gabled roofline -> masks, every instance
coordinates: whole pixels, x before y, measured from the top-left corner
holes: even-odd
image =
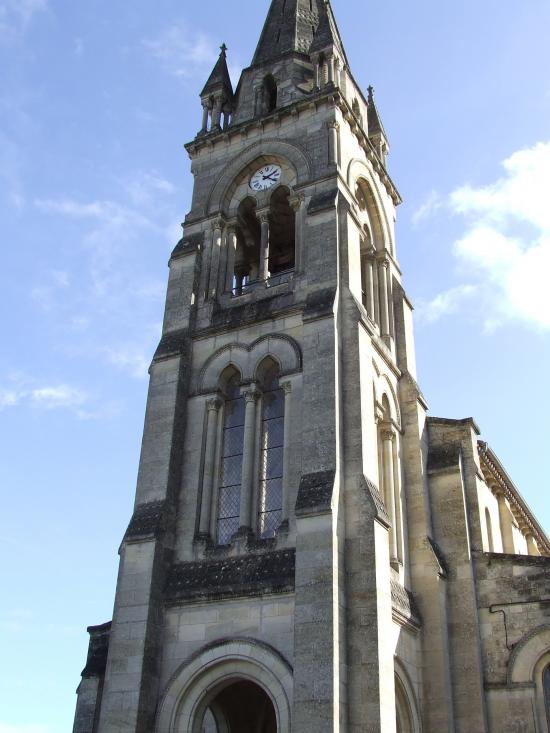
[[[478,441],[478,447],[483,473],[494,481],[504,493],[510,503],[515,515],[520,517],[529,528],[536,540],[540,550],[550,556],[550,540],[542,527],[537,520],[534,514],[496,455],[485,441]]]

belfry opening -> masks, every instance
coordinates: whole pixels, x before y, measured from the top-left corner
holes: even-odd
[[[206,711],[200,729],[200,733],[277,733],[277,722],[275,709],[271,700],[264,690],[253,682],[246,680],[238,680],[223,687],[214,698]]]

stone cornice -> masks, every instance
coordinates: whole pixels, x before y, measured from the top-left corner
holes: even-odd
[[[316,108],[325,103],[338,108],[356,136],[367,157],[396,206],[402,203],[402,199],[384,164],[380,159],[373,144],[367,134],[358,126],[352,109],[338,87],[327,91],[314,93],[277,110],[270,115],[259,118],[248,120],[230,127],[223,131],[215,131],[209,134],[198,138],[186,144],[185,148],[192,159],[204,148],[212,149],[219,144],[227,145],[235,137],[245,135],[252,130],[258,130],[263,131],[267,123],[280,123],[283,119],[296,117],[300,112],[312,107]]]
[[[535,539],[542,554],[550,555],[550,541],[523,498],[497,457],[486,442],[478,441],[478,447],[482,470],[487,485],[494,491],[501,491],[509,502],[513,513],[520,525],[526,526]]]

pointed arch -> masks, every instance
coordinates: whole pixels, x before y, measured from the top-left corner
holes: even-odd
[[[384,247],[394,255],[395,250],[392,227],[391,225],[373,173],[371,169],[364,160],[358,159],[353,159],[349,164],[346,178],[348,186],[354,195],[356,191],[356,184],[359,180],[363,180],[368,185],[367,194],[367,200],[376,212],[378,221],[380,222],[381,242],[382,248]]]

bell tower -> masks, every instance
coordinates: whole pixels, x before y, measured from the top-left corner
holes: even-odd
[[[325,0],[273,0],[253,59],[234,90],[228,73],[225,44],[201,95],[202,118],[197,136],[187,144],[195,186],[182,237],[171,255],[162,339],[153,357],[134,512],[120,548],[120,567],[112,625],[93,628],[90,656],[80,688],[74,733],[212,733],[231,730],[241,733],[417,732],[423,665],[437,670],[429,702],[446,721],[449,687],[442,608],[430,600],[418,609],[409,590],[417,582],[438,596],[438,555],[427,540],[431,530],[423,473],[425,404],[416,383],[411,305],[402,287],[395,236],[396,209],[401,199],[387,169],[389,145],[371,87],[365,96],[354,80],[330,3]],[[421,649],[420,616],[429,626]]]

